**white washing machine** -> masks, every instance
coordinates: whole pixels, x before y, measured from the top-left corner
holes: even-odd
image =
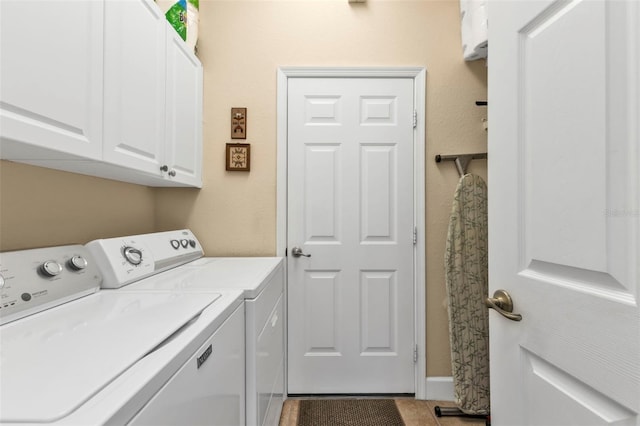
[[[116,291],[168,291],[172,292],[241,291],[245,302],[246,373],[246,424],[252,426],[276,426],[279,422],[284,396],[284,278],[283,259],[278,257],[206,258],[195,235],[188,229],[92,241],[87,245],[96,259],[104,275],[103,288],[120,288]],[[172,269],[167,265],[174,265],[177,259],[185,263]],[[131,260],[138,264],[133,268]],[[128,255],[131,259],[123,260]]]
[[[241,290],[201,293],[100,291],[101,273],[86,247],[74,245],[0,253],[0,399],[0,424],[53,424],[60,425],[117,424],[197,424],[238,425],[244,422],[244,339],[240,336],[244,329],[244,307]]]

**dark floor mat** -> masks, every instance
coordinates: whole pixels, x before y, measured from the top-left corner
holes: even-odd
[[[314,399],[310,400],[301,400],[297,426],[405,426],[394,401],[390,399]]]

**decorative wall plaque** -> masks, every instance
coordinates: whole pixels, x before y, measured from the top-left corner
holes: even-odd
[[[246,144],[226,143],[226,171],[250,171],[250,144]]]
[[[246,139],[247,112],[247,108],[231,108],[231,139]]]

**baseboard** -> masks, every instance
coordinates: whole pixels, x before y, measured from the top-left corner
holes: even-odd
[[[449,401],[454,401],[453,378],[451,377],[426,377],[426,400]]]

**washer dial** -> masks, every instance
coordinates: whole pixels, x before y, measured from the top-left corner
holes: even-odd
[[[77,271],[84,270],[88,265],[88,264],[87,260],[83,257],[79,255],[75,255],[68,261],[68,265],[72,270]]]
[[[123,255],[127,262],[135,266],[140,265],[143,259],[142,251],[134,247],[126,246],[123,250]]]
[[[40,267],[40,271],[46,276],[50,277],[54,277],[58,275],[62,272],[63,268],[62,267],[57,261],[53,260],[51,260],[44,262]]]

